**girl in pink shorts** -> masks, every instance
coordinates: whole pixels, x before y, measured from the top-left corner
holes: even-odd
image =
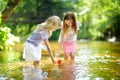
[[[76,19],[74,13],[70,12],[67,12],[64,17],[63,20],[63,29],[62,27],[59,39],[59,51],[61,48],[64,52],[64,60],[68,60],[70,56],[71,60],[74,60],[74,54],[76,50],[76,44],[77,36],[77,32],[79,25],[78,27],[79,23],[76,22]]]

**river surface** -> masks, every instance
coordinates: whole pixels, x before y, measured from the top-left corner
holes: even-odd
[[[32,62],[25,62],[22,57],[23,48],[23,44],[17,44],[13,47],[15,48],[8,51],[0,52],[0,80],[120,80],[120,43],[118,42],[111,43],[111,42],[92,41],[86,41],[82,42],[78,41],[77,44],[77,49],[75,53],[75,62],[68,61],[68,62],[63,61],[61,65],[53,64],[50,59],[47,53],[47,51],[43,50],[43,52],[41,62],[39,66],[35,67],[32,64]],[[55,56],[58,46],[57,42],[50,42],[50,44]],[[61,52],[60,59],[63,59],[63,55]]]

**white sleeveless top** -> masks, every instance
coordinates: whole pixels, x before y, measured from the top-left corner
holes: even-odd
[[[62,35],[61,37],[62,31],[61,31],[58,41],[59,43],[62,37],[63,39],[63,41],[73,41],[77,40],[77,34],[75,34],[73,30],[71,28],[66,32],[68,33],[64,34],[64,39]],[[82,25],[80,22],[75,23],[77,24],[77,30],[79,30]]]
[[[63,42],[64,41],[75,41],[77,38],[77,36],[74,31],[70,28],[66,33],[64,36]]]

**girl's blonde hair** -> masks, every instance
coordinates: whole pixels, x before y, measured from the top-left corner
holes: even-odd
[[[73,12],[67,12],[64,17],[63,20],[63,29],[64,33],[66,33],[69,27],[65,24],[65,20],[72,20],[73,21],[72,24],[72,28],[77,35],[77,29],[76,20],[75,16]]]
[[[60,29],[61,27],[61,19],[57,16],[53,16],[49,17],[49,18],[45,20],[46,21],[40,24],[39,23],[36,29],[40,31],[43,30],[47,30],[49,34],[49,38],[52,34],[52,29],[57,30],[55,29]]]
[[[51,27],[55,27],[55,29],[60,29],[61,27],[61,21],[59,17],[57,16],[53,16],[49,17],[45,22],[46,22],[46,27],[49,27],[47,28]]]
[[[61,27],[61,19],[57,16],[52,16],[48,18],[45,20],[46,21],[40,24],[38,24],[37,29],[39,30],[48,29],[52,29],[53,26],[55,30],[56,29],[60,29]]]

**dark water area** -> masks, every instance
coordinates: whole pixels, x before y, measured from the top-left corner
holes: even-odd
[[[32,62],[25,62],[22,58],[23,44],[17,44],[14,49],[16,50],[13,50],[13,49],[9,51],[0,52],[0,80],[120,80],[120,42],[103,42],[99,41],[83,42],[78,41],[77,44],[77,49],[75,55],[75,62],[70,62],[72,61],[65,62],[63,61],[61,65],[53,64],[50,59],[48,55],[44,54],[46,52],[43,52],[43,54],[40,65],[36,67],[35,68],[32,64]],[[57,42],[51,42],[52,47],[53,51],[57,50]],[[60,58],[63,59],[63,57],[62,52]]]

